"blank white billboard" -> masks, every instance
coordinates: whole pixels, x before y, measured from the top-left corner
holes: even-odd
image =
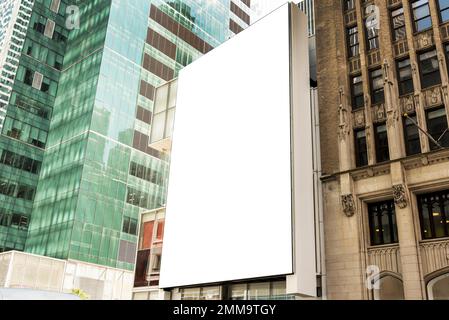
[[[166,215],[166,221],[160,283],[161,288],[169,288],[289,274],[294,273],[294,248],[292,195],[293,189],[291,124],[290,65],[289,6],[285,5],[280,8],[182,70],[179,77]],[[306,53],[302,62],[308,70],[308,58]],[[308,71],[303,75],[308,83]],[[308,86],[298,89],[308,91]]]

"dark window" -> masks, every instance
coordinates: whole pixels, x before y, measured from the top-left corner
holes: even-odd
[[[44,77],[41,85],[41,89],[40,89],[42,92],[49,93],[50,87],[50,80],[49,80],[45,78]]]
[[[25,73],[24,83],[31,86],[33,83],[34,76],[34,72],[28,69],[27,69]]]
[[[439,68],[439,63],[436,51],[432,50],[419,55],[419,62],[421,81],[422,88],[427,88],[431,86],[436,85],[441,83]]]
[[[413,82],[411,65],[410,63],[410,59],[405,59],[397,62],[398,83],[399,87],[399,94],[402,96],[413,92],[414,90]]]
[[[163,186],[165,184],[164,183],[163,179],[159,179],[157,178],[163,175],[160,173],[150,168],[148,168],[142,165],[140,165],[134,162],[131,162],[130,171],[130,175],[134,176],[141,179]]]
[[[376,159],[378,163],[382,162],[390,160],[389,159],[389,149],[388,142],[387,129],[386,124],[382,124],[374,126],[375,132],[376,155]]]
[[[371,95],[371,99],[373,104],[378,104],[384,102],[384,87],[383,74],[382,69],[375,69],[377,70],[370,71],[370,81]]]
[[[33,200],[34,196],[34,188],[27,186],[23,185],[19,185],[17,195],[16,197],[20,199],[31,200]]]
[[[127,200],[126,200],[129,204],[143,208],[149,209],[153,209],[155,208],[154,203],[154,197],[152,197],[147,193],[128,187],[127,196]]]
[[[427,130],[434,140],[436,140],[441,146],[445,147],[449,147],[449,138],[448,125],[445,108],[443,107],[434,110],[430,110],[426,112]],[[430,148],[433,150],[440,148],[430,139]]]
[[[13,197],[15,193],[16,185],[12,183],[8,183],[7,181],[0,181],[0,194],[2,194],[8,196]]]
[[[28,228],[28,217],[21,214],[17,213],[10,212],[0,208],[0,226],[11,227],[15,227],[21,230],[25,230],[25,232]]]
[[[369,23],[366,19],[365,21],[366,42],[368,52],[370,50],[377,49],[379,48],[378,29],[374,26],[368,26],[368,22]]]
[[[122,232],[128,233],[129,228],[130,218],[128,217],[124,217],[123,223]]]
[[[149,260],[151,252],[151,249],[147,249],[145,250],[141,250],[137,251],[137,255],[135,273],[134,286],[137,287],[142,287],[149,286],[150,283],[147,278]]]
[[[137,168],[137,177],[141,178],[142,179],[144,178],[145,174],[145,167],[142,165],[138,165]]]
[[[418,0],[412,2],[412,7],[414,26],[414,30],[415,32],[419,32],[428,29],[432,27],[432,23],[430,14],[430,10],[428,2],[428,0]]]
[[[347,29],[348,55],[349,57],[353,57],[359,55],[359,46],[358,33],[357,26],[355,26]]]
[[[137,172],[137,163],[133,162],[131,162],[130,167],[130,174],[134,176],[136,176]]]
[[[137,220],[135,219],[130,219],[129,234],[136,235],[137,235]]]
[[[29,220],[27,216],[21,216],[20,220],[19,225],[18,224],[19,229],[24,230],[28,230],[29,222]]]
[[[55,69],[60,70],[62,70],[63,64],[63,57],[59,55],[57,55],[55,59],[54,64]]]
[[[408,156],[416,154],[421,153],[421,149],[419,135],[419,130],[417,126],[417,119],[416,115],[409,116],[403,118],[404,134],[406,152]]]
[[[355,110],[364,106],[363,86],[362,77],[360,76],[356,76],[351,78],[351,85],[352,105],[352,109]]]
[[[449,236],[449,190],[445,191],[421,195],[417,196],[420,219],[422,238],[427,239],[440,238]]]
[[[397,231],[397,227],[395,215],[395,206],[393,200],[370,204],[368,206],[369,224],[371,240],[371,246],[380,245],[396,243],[398,242]]]
[[[43,34],[45,30],[45,25],[39,22],[36,22],[33,27],[37,32],[38,30],[38,32]]]
[[[441,23],[443,23],[449,20],[449,0],[438,0],[438,6],[440,14],[440,19]]]
[[[343,0],[344,2],[344,10],[346,11],[350,10],[355,9],[355,0]]]
[[[26,50],[26,54],[31,56],[33,51],[33,43],[32,41],[28,41],[27,39]]]
[[[8,136],[15,139],[20,139],[21,135],[21,130],[20,130],[16,128],[13,128],[7,132],[7,136]]]
[[[0,164],[3,164],[9,166],[29,172],[36,174],[38,174],[40,169],[41,163],[40,161],[37,161],[27,157],[16,154],[6,150],[0,151]]]
[[[359,167],[364,166],[368,164],[367,148],[366,141],[366,134],[364,129],[360,130],[356,130],[354,133],[355,141],[356,163],[357,167]]]
[[[406,38],[406,29],[405,24],[404,9],[400,8],[392,11],[391,12],[392,29],[393,41],[401,40]]]
[[[122,232],[133,235],[137,235],[137,220],[125,216],[123,222]]]

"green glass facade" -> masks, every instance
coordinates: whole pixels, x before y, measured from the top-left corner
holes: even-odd
[[[26,18],[22,17],[17,18],[27,20],[29,26],[25,30],[26,36],[18,65],[8,103],[4,109],[6,113],[0,135],[0,251],[14,250],[24,250],[37,187],[46,145],[53,105],[56,97],[57,84],[60,76],[60,66],[56,65],[56,58],[60,62],[65,50],[65,37],[69,32],[63,28],[65,24],[64,13],[64,5],[60,5],[60,11],[54,12],[49,10],[48,1],[40,0],[35,0],[31,16]],[[45,25],[48,18],[55,22],[55,30],[54,35],[44,36]]]
[[[137,227],[141,211],[165,205],[166,179],[168,168],[168,156],[148,146],[148,135],[150,131],[155,87],[175,77],[181,68],[219,44],[229,37],[230,1],[130,0],[65,0],[60,2],[55,0],[35,0],[20,59],[0,138],[0,251],[23,250],[36,254],[65,259],[72,259],[124,269],[133,270],[137,243]],[[73,6],[79,9],[79,28],[68,30],[65,25]]]

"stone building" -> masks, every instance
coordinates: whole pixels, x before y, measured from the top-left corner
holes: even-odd
[[[449,135],[447,131],[449,111],[448,75],[449,55],[449,0],[319,0],[315,2],[317,38],[317,58],[321,137],[323,189],[327,287],[327,299],[449,299]]]

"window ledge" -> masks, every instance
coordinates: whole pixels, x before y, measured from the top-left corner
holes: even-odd
[[[375,245],[373,245],[367,246],[367,250],[370,251],[376,250],[379,249],[387,249],[391,248],[392,249],[399,248],[399,243],[393,243],[393,244]]]
[[[419,244],[431,244],[435,243],[449,242],[449,237],[445,237],[443,238],[437,238],[421,240],[420,239]]]

